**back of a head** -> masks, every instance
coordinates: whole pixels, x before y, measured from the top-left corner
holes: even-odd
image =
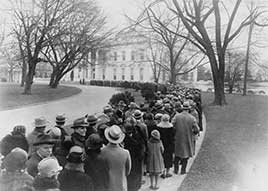
[[[3,166],[7,171],[12,172],[18,170],[24,169],[25,168],[25,164],[27,160],[28,156],[27,152],[22,149],[18,147],[16,147],[5,157],[3,162]]]

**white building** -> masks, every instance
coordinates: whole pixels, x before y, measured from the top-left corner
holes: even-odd
[[[120,33],[111,43],[109,47],[101,49],[96,52],[96,61],[92,61],[93,64],[89,67],[90,73],[84,80],[88,80],[88,78],[96,80],[119,80],[149,82],[155,82],[154,78],[153,65],[151,53],[152,49],[150,48],[148,39],[134,31],[127,31],[129,32]],[[163,69],[162,67],[156,66],[159,71],[159,83],[166,83],[169,79],[168,72]],[[197,77],[197,70],[193,70],[192,72],[183,76],[179,76],[177,80],[181,79],[193,81],[196,81]],[[76,72],[75,76],[86,76],[84,75],[80,75],[86,72],[81,69]],[[166,63],[167,65],[167,58]]]

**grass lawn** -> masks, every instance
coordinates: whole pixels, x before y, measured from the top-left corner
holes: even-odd
[[[81,89],[75,87],[65,86],[60,86],[56,89],[52,89],[47,86],[49,85],[43,84],[33,84],[32,89],[32,94],[30,95],[24,95],[22,94],[23,90],[24,89],[18,85],[20,84],[1,83],[0,86],[0,110],[12,109],[14,108],[21,107],[27,105],[37,104],[40,103],[59,99],[77,94],[81,92]]]
[[[227,99],[228,105],[223,107],[215,106],[210,106],[207,104],[212,102],[213,94],[206,93],[201,97],[203,98],[204,110],[207,120],[207,132],[203,144],[197,157],[186,178],[179,189],[181,191],[254,191],[268,190],[268,133],[268,96],[253,96],[227,95]]]

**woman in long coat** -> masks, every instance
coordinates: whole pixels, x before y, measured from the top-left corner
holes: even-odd
[[[124,140],[124,148],[128,150],[130,152],[131,160],[132,167],[130,173],[127,178],[128,191],[136,191],[140,189],[142,180],[142,168],[145,151],[144,153],[145,144],[144,140],[142,136],[135,126],[128,123],[125,126],[126,136]]]
[[[165,172],[160,176],[163,178],[167,178],[173,176],[169,173],[169,169],[173,166],[173,162],[174,144],[174,131],[173,126],[169,121],[170,118],[168,114],[164,114],[161,119],[161,122],[157,125],[158,127],[158,131],[160,132],[162,143],[163,141],[164,151],[163,156],[165,168]]]

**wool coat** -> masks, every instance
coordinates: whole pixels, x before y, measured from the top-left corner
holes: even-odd
[[[143,161],[145,154],[145,149],[144,151],[145,145],[145,144],[144,140],[142,136],[138,131],[134,131],[133,133],[126,133],[126,136],[124,140],[124,148],[128,150],[130,152],[131,160],[132,167],[129,176],[127,176],[128,190],[129,191],[137,191],[139,188],[140,190],[142,179],[142,169]]]
[[[35,187],[35,191],[60,191],[59,187],[60,187],[59,181],[54,177],[48,178],[50,177],[43,177],[39,175],[38,175],[34,178],[33,185],[34,189]]]
[[[25,190],[32,191],[34,190],[33,185],[33,177],[28,174],[25,172],[18,171],[14,172],[11,172],[3,171],[0,176],[0,190],[3,191],[12,191]]]
[[[34,152],[31,156],[26,163],[27,168],[27,172],[33,177],[35,177],[38,173],[38,163],[42,160],[41,156],[36,153],[38,152]]]
[[[157,140],[153,138],[150,138],[147,145],[148,145],[148,149],[147,164],[147,172],[154,174],[159,174],[163,172],[164,168],[164,163],[162,155],[164,151],[164,148],[161,140]]]
[[[131,169],[131,158],[128,150],[124,149],[117,144],[112,144],[110,143],[102,149],[102,153],[104,158],[108,163],[109,169],[109,190],[112,191],[127,191],[127,177],[130,173]]]
[[[85,173],[91,177],[94,187],[95,190],[98,191],[108,191],[109,185],[109,169],[107,161],[103,158],[102,152],[98,153],[94,151],[88,151],[87,154],[84,164]]]
[[[94,191],[92,180],[89,176],[80,170],[70,169],[68,169],[66,168],[62,170],[58,176],[58,179],[60,183],[60,190],[63,191]]]
[[[161,127],[158,123],[158,131],[160,132],[160,136],[164,147],[164,151],[163,156],[165,168],[171,168],[173,166],[173,162],[174,144],[174,131],[173,127],[165,128],[167,127]]]
[[[194,126],[199,129],[198,125],[195,118],[190,114],[186,111],[184,111],[181,113],[176,114],[172,120],[175,132],[175,156],[182,158],[188,158],[194,156],[195,152],[194,139],[194,135],[193,130]]]
[[[29,133],[27,137],[26,138],[28,142],[29,146],[29,150],[28,155],[30,156],[38,149],[34,146],[32,145],[37,141],[37,137],[41,134],[44,134],[44,131],[40,129],[40,130],[36,128],[30,133]]]

